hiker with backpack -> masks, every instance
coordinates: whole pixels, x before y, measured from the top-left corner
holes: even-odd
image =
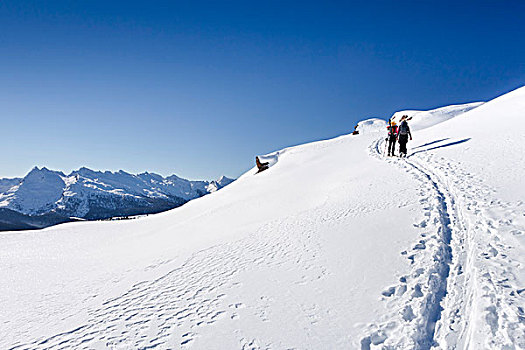
[[[403,115],[401,119],[401,122],[398,131],[398,140],[400,147],[400,157],[406,157],[407,155],[407,147],[408,139],[412,140],[410,129],[408,125],[407,120],[408,116],[407,115]]]
[[[387,143],[388,141],[388,156],[395,156],[395,146],[398,134],[398,127],[395,121],[390,120],[389,122],[390,126],[387,126],[388,132]]]

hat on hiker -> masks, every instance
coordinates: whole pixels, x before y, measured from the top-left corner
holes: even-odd
[[[392,121],[391,124],[393,126],[397,125],[395,121]]]

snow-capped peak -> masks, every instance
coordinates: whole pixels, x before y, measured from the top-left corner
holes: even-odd
[[[65,183],[63,179],[64,174],[60,172],[52,171],[44,167],[42,168],[34,167],[21,181],[15,192],[11,192],[6,195],[0,195],[0,206],[6,206],[16,211],[26,214],[32,215],[50,211],[54,208],[56,202],[60,199],[65,188]]]
[[[165,178],[155,173],[144,173],[136,175],[120,170],[116,172],[106,171],[95,171],[84,167],[72,172],[67,176],[60,172],[50,170],[44,167],[40,168],[35,167],[20,181],[5,179],[1,180],[0,207],[10,209],[26,215],[39,215],[52,212],[56,212],[66,217],[91,218],[104,218],[110,216],[137,214],[153,212],[169,209],[180,205],[188,201],[220,189],[233,181],[225,177],[220,181],[190,181],[174,175]]]

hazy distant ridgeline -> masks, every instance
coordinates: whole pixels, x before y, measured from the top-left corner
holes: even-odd
[[[154,173],[130,174],[123,171],[115,172],[103,172],[82,168],[67,175],[58,171],[35,167],[24,178],[0,179],[0,230],[13,230],[41,228],[64,222],[81,219],[94,220],[125,216],[154,213],[175,208],[191,200],[218,190],[235,180],[224,177],[214,181],[191,181],[173,175],[165,178]]]

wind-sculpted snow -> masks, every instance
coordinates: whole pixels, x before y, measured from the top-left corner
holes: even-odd
[[[395,122],[400,123],[401,116],[406,115],[411,118],[410,125],[412,130],[421,130],[436,125],[481,106],[484,102],[476,102],[472,103],[447,106],[427,111],[409,110],[399,111],[395,113],[390,119]]]
[[[260,161],[264,163],[268,163],[268,167],[272,167],[279,161],[279,157],[285,153],[287,151],[285,150],[287,149],[279,151],[270,153],[271,154],[263,155],[259,156]]]
[[[364,120],[358,123],[357,129],[360,133],[361,134],[384,132],[385,128],[386,128],[386,124],[384,120],[375,118]]]
[[[525,191],[518,180],[524,177],[525,131],[519,120],[525,112],[525,87],[414,134],[406,160],[384,156],[384,123],[378,130],[288,148],[260,158],[271,163],[269,169],[258,174],[252,168],[230,186],[174,210],[131,221],[64,224],[38,233],[0,234],[0,273],[0,348],[62,349],[131,348],[196,349],[525,349],[525,301],[524,283]],[[499,130],[484,127],[489,120],[498,120]]]

